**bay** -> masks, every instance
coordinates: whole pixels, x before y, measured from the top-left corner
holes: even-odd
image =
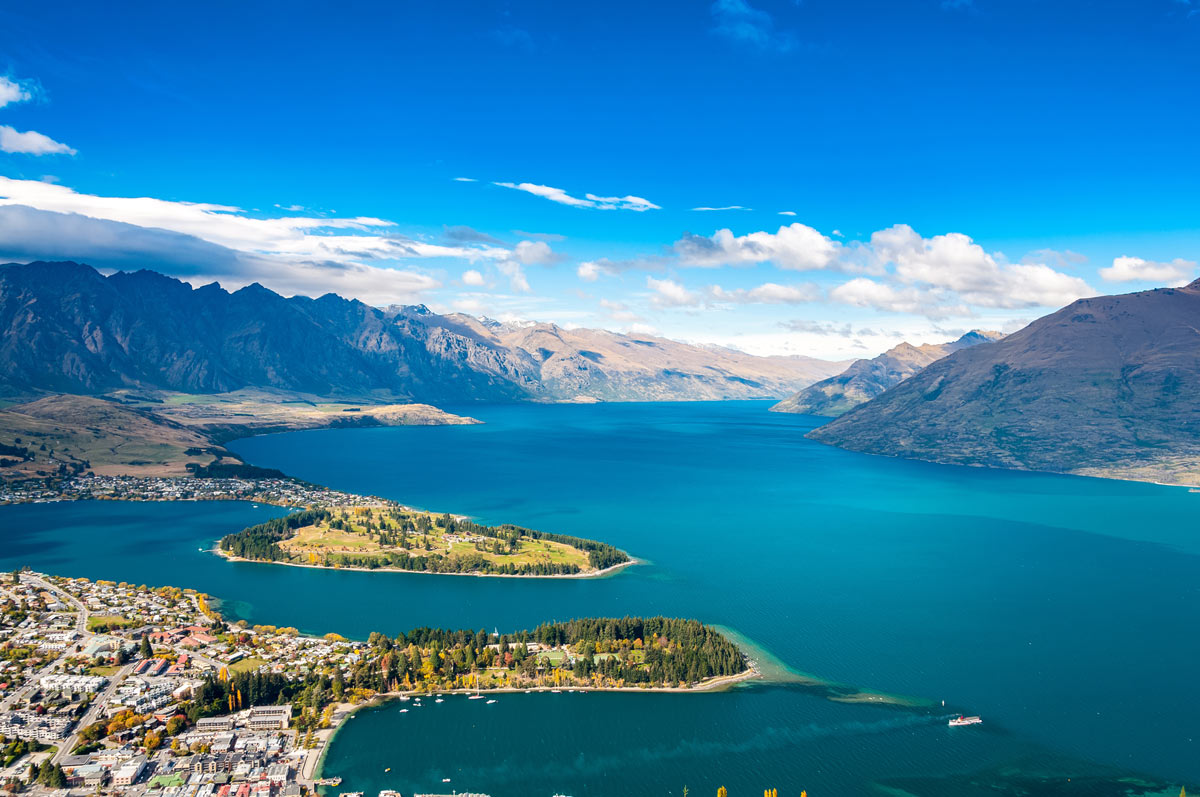
[[[441,704],[418,717],[389,706],[359,714],[334,741],[326,772],[347,776],[346,789],[435,789],[434,770],[462,768],[451,784],[502,795],[677,793],[686,779],[696,794],[726,784],[734,794],[775,786],[783,793],[868,793],[873,782],[896,777],[962,772],[1014,762],[1035,769],[1060,756],[1191,783],[1200,779],[1195,711],[1200,695],[1193,673],[1200,658],[1200,539],[1194,521],[1200,497],[1178,488],[1091,479],[939,466],[852,454],[812,443],[802,436],[821,419],[766,413],[766,402],[684,404],[474,406],[455,409],[486,421],[478,426],[316,431],[252,438],[233,444],[251,462],[336,488],[382,495],[417,506],[605,540],[646,561],[608,578],[531,580],[328,571],[223,561],[198,549],[258,516],[246,506],[210,523],[207,507],[164,519],[152,505],[133,505],[121,539],[180,539],[171,561],[135,545],[99,561],[105,537],[85,534],[45,566],[28,549],[20,562],[57,572],[196,587],[217,596],[231,617],[358,636],[428,625],[508,630],[584,615],[665,614],[688,616],[729,627],[795,670],[888,693],[909,695],[984,715],[985,726],[951,734],[942,714],[831,703],[794,686],[750,687],[718,695],[512,695],[499,701],[486,722],[465,713],[482,701]],[[46,529],[80,506],[56,504],[0,510],[6,540],[16,513],[39,513]],[[85,511],[116,512],[109,501]]]

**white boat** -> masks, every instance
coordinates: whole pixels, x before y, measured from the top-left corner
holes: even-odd
[[[486,704],[492,704],[496,703],[496,700],[494,699],[490,699],[486,701]]]
[[[483,699],[483,696],[477,693],[477,694],[469,696],[468,700],[472,700]]]
[[[980,724],[982,723],[982,719],[978,716],[967,716],[961,715],[956,718],[951,718],[947,724],[951,727],[956,727]]]
[[[403,702],[408,702],[411,698],[407,695],[401,695],[398,699]]]
[[[442,703],[445,701],[441,698],[437,698],[435,701],[435,703]]]
[[[451,779],[449,778],[443,778],[441,782],[446,783],[450,782]]]
[[[399,713],[408,713],[409,710],[406,708],[399,710]]]

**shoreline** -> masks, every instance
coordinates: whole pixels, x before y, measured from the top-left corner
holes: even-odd
[[[248,559],[231,555],[219,549],[219,541],[208,551],[230,562],[237,562],[266,565],[278,565],[329,571],[380,573],[398,573],[437,576],[460,576],[486,578],[549,579],[582,579],[599,578],[614,574],[620,570],[633,565],[644,563],[640,560],[632,557],[627,561],[593,572],[566,574],[531,574],[527,575],[513,574],[466,572],[434,572],[423,570],[408,570],[392,567],[367,568],[358,566],[348,567],[332,567],[294,562]]]

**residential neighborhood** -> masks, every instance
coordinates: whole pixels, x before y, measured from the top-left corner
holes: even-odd
[[[287,478],[220,478],[198,477],[178,478],[162,477],[82,475],[60,479],[32,479],[21,481],[0,482],[0,504],[49,502],[53,501],[99,499],[162,501],[195,500],[243,500],[290,507],[316,506],[344,508],[374,506],[382,503],[383,499],[337,491]]]
[[[366,645],[336,637],[318,638],[268,626],[227,625],[208,608],[206,596],[192,591],[48,576],[26,571],[0,577],[0,785],[9,792],[151,794],[167,797],[296,797],[313,789],[313,773],[323,747],[351,705],[330,703],[329,691],[298,724],[291,703],[255,705],[243,699],[242,683],[249,688],[274,676],[277,681],[321,683],[361,659]],[[211,702],[202,707],[199,703],[219,682],[239,686],[211,717]]]

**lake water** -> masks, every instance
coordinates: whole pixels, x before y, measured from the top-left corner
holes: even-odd
[[[874,794],[872,782],[1000,768],[1074,774],[1070,793],[1088,793],[1078,781],[1101,764],[1189,783],[1200,781],[1200,680],[1200,534],[1195,523],[1200,495],[1152,485],[938,466],[850,454],[802,438],[820,419],[767,413],[765,402],[457,407],[487,422],[479,426],[318,431],[252,438],[232,446],[249,461],[332,487],[382,495],[415,505],[609,541],[647,561],[607,579],[530,580],[324,571],[249,563],[231,564],[198,550],[222,534],[277,512],[245,505],[63,504],[6,508],[0,567],[26,563],[53,572],[194,587],[218,596],[232,617],[359,636],[429,625],[510,630],[582,615],[671,614],[731,627],[792,669],[884,692],[918,697],[985,716],[983,727],[949,730],[943,713],[832,703],[795,686],[758,686],[705,695],[512,695],[489,706],[460,697],[401,715],[396,704],[360,713],[334,741],[325,771],[348,778],[342,789],[422,791],[458,789],[509,795],[679,794],[685,782],[697,796],[724,783],[735,796],[772,786],[787,794]],[[923,783],[919,793],[973,794],[962,782]]]

